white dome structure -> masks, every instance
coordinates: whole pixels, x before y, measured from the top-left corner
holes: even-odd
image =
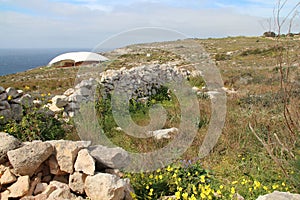
[[[88,62],[86,63],[95,62],[104,62],[109,60],[109,59],[103,56],[96,53],[90,52],[68,52],[70,53],[65,53],[58,56],[52,59],[48,64],[48,66],[55,65],[61,62],[65,62],[64,61],[71,63],[69,62],[72,62],[74,66],[77,63]]]

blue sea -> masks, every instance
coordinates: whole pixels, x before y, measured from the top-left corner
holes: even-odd
[[[71,52],[76,51],[91,51],[91,49],[78,48],[72,49],[39,49],[35,48],[37,49],[0,49],[0,76],[25,71],[29,69],[36,68],[36,67],[45,66],[55,57],[63,53]]]

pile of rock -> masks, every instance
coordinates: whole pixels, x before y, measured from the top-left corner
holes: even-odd
[[[129,200],[133,191],[130,185],[129,179],[121,179],[122,174],[116,169],[125,166],[129,161],[129,157],[125,150],[118,148],[108,148],[100,145],[94,146],[90,146],[90,142],[86,141],[68,141],[62,140],[42,142],[37,141],[21,143],[15,138],[5,133],[0,132],[1,141],[0,142],[0,200],[15,198],[25,200],[56,200],[61,199],[78,200],[82,199],[103,200]]]
[[[158,65],[151,65],[136,67],[130,69],[122,68],[118,70],[108,70],[100,73],[99,78],[91,78],[88,80],[83,80],[73,88],[68,89],[63,95],[58,95],[52,98],[52,104],[47,106],[54,112],[64,110],[64,117],[73,117],[79,109],[81,103],[95,100],[94,99],[94,95],[97,85],[101,86],[103,94],[101,95],[105,96],[109,93],[111,93],[116,90],[121,92],[126,95],[127,99],[136,99],[146,97],[148,97],[153,94],[156,94],[158,89],[162,86],[173,81],[181,81],[191,75],[191,72],[186,69],[166,64]]]
[[[28,94],[23,94],[25,93],[21,90],[16,90],[15,88],[11,87],[7,88],[6,90],[2,87],[0,85],[0,124],[4,124],[8,122],[10,120],[15,120],[17,121],[22,119],[23,113],[22,105],[27,106],[31,105],[33,101],[30,95]]]
[[[102,73],[101,74],[101,78],[99,82],[103,85],[105,93],[110,93],[117,88],[120,91],[124,91],[127,95],[128,99],[134,98],[135,99],[152,95],[152,94],[156,94],[156,90],[162,86],[173,81],[182,81],[183,79],[188,77],[191,73],[187,70],[183,68],[175,68],[177,67],[166,64],[157,65],[159,64],[154,64],[150,65],[135,67],[130,69],[122,68],[118,70],[108,70]]]

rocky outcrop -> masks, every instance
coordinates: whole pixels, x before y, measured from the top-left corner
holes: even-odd
[[[6,124],[9,120],[13,120],[20,121],[23,115],[22,110],[23,112],[22,106],[28,106],[32,105],[33,101],[32,97],[28,94],[23,94],[25,93],[21,90],[16,90],[15,88],[11,87],[7,88],[6,90],[2,87],[0,85],[0,125]]]
[[[0,164],[1,164],[7,161],[7,152],[11,150],[13,150],[21,146],[21,141],[20,143],[17,139],[10,135],[6,133],[2,132],[0,132],[0,139],[1,137],[0,144]]]
[[[115,173],[119,171],[113,168],[118,166],[116,159],[122,162],[127,160],[125,151],[120,148],[109,148],[103,147],[95,149],[88,146],[92,143],[85,141],[67,141],[63,140],[42,142],[38,141],[20,143],[18,140],[5,133],[0,134],[9,141],[4,145],[0,145],[0,151],[4,159],[0,165],[0,200],[12,199],[33,200],[56,200],[60,199],[77,200],[89,199],[94,200],[128,200],[132,199],[129,194],[133,192],[130,185],[129,179],[121,179],[121,173]],[[102,159],[101,168],[97,168],[96,161],[99,163],[99,158],[98,153]],[[6,148],[10,142],[14,148]]]

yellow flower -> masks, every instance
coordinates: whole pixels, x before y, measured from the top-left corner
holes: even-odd
[[[183,199],[186,200],[187,200],[188,196],[188,193],[186,192],[182,194]]]
[[[282,182],[282,186],[286,186],[285,182]]]
[[[41,97],[45,97],[47,95],[43,93],[42,92]]]
[[[203,193],[201,193],[200,196],[202,199],[206,198],[205,194]]]
[[[52,95],[50,94],[52,93],[48,93],[48,96]]]
[[[182,179],[180,177],[176,180],[178,180],[179,183]]]
[[[178,187],[177,189],[180,193],[183,189],[182,187]]]
[[[24,89],[26,90],[30,90],[30,87],[29,86],[25,86]]]
[[[200,176],[200,181],[201,183],[205,183],[205,176],[203,175]]]
[[[149,189],[149,185],[147,185],[146,187],[147,191]]]
[[[161,169],[157,169],[156,171],[157,173],[161,172]]]
[[[4,116],[0,116],[0,120],[5,118],[4,117]]]
[[[231,187],[231,194],[235,194],[235,188],[233,187]]]
[[[268,187],[267,186],[263,186],[263,189],[266,191],[268,191]]]
[[[219,190],[216,191],[218,195],[221,195],[223,193]]]
[[[132,199],[135,199],[133,200],[137,199],[137,197],[135,193],[134,192],[130,192],[130,197],[131,195]]]
[[[10,94],[7,98],[8,101],[12,99],[12,96]]]
[[[167,168],[168,173],[169,172],[173,170],[173,168],[169,165]]]
[[[162,180],[163,178],[163,176],[161,175],[159,175],[159,179]]]
[[[261,184],[259,181],[254,181],[254,189],[259,188],[260,188]]]
[[[232,185],[234,185],[238,183],[238,181],[234,181],[233,180]]]
[[[188,197],[188,200],[197,200],[195,196],[194,195],[193,193],[192,195],[189,199]]]
[[[153,194],[153,188],[151,188],[149,193],[147,194],[150,196],[154,195]]]
[[[179,191],[175,193],[176,199],[180,199],[181,195]]]
[[[153,178],[153,174],[150,174],[149,177],[151,180]]]
[[[221,185],[218,187],[222,190],[224,187],[225,186]]]
[[[192,189],[194,194],[197,194],[197,189],[195,185],[192,185]]]

